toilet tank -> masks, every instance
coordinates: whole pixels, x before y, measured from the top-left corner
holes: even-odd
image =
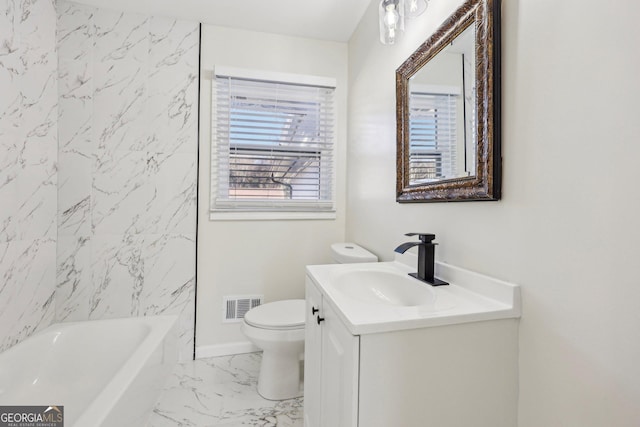
[[[351,243],[335,243],[331,245],[331,252],[333,260],[337,263],[343,264],[352,263],[356,263],[377,262],[378,260],[377,256],[357,244]]]

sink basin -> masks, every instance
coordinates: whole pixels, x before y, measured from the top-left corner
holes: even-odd
[[[470,322],[520,317],[519,286],[443,263],[437,263],[437,271],[441,278],[450,282],[449,286],[433,287],[408,275],[415,271],[415,256],[406,259],[411,263],[397,261],[356,264],[336,264],[307,266],[306,288],[309,297],[317,301],[325,301],[342,320],[352,335],[362,335]]]
[[[361,302],[372,304],[380,304],[390,306],[402,306],[406,307],[428,305],[434,304],[436,297],[433,289],[415,279],[404,274],[378,270],[356,270],[342,273],[335,277],[334,286],[337,291]]]

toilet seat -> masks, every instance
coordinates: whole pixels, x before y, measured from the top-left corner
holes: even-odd
[[[303,392],[301,380],[301,360],[303,360],[305,332],[305,300],[284,300],[264,304],[253,308],[246,313],[241,328],[243,332],[251,342],[263,351],[257,389],[259,394],[268,400],[278,400],[289,399],[301,396]]]
[[[267,303],[254,308],[248,311],[243,320],[249,325],[257,328],[273,330],[283,330],[300,329],[304,328],[305,322],[305,300],[284,300]]]
[[[304,299],[271,302],[252,308],[246,313],[240,326],[243,333],[258,350],[262,350],[262,356],[257,388],[260,395],[269,400],[278,400],[289,399],[302,396],[303,392],[302,366],[304,362],[304,352],[306,328],[305,323],[307,312],[306,304]],[[355,244],[348,244],[332,245],[332,253],[334,260],[340,263],[353,262],[376,262],[378,257]]]

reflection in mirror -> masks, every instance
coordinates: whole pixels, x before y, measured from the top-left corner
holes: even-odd
[[[448,46],[409,79],[409,184],[414,185],[448,179],[475,176],[475,157],[477,133],[475,129],[475,59],[474,54],[475,26],[469,26]]]
[[[467,0],[396,70],[397,152],[397,202],[499,200],[501,187],[500,116],[500,0]]]

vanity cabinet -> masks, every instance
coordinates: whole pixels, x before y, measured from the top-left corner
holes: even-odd
[[[391,426],[414,427],[514,427],[517,423],[518,319],[512,318],[445,324],[427,327],[354,334],[349,330],[349,325],[323,289],[308,275],[306,281],[307,316],[305,350],[304,427],[387,427]]]
[[[334,309],[328,304],[324,303],[322,295],[307,278],[306,297],[305,366],[305,398],[304,421],[306,427],[318,427],[325,426],[338,427],[357,426],[357,397],[359,346],[359,337],[351,334],[338,317]]]

